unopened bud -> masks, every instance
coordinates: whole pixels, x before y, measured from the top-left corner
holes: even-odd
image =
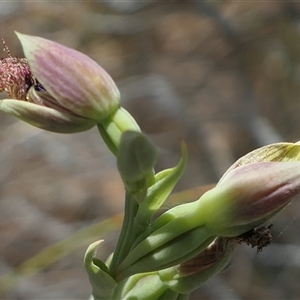
[[[142,133],[134,131],[126,131],[122,136],[119,149],[117,155],[117,162],[119,171],[125,184],[127,190],[133,192],[137,192],[144,189],[148,187],[147,184],[148,181],[151,177],[153,180],[153,169],[156,163],[157,159],[157,150],[154,144],[150,141],[148,137]]]

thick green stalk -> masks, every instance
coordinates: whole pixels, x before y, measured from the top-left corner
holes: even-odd
[[[125,208],[123,224],[116,248],[111,262],[109,268],[110,271],[114,269],[127,255],[131,247],[131,245],[135,237],[134,225],[134,221],[138,208],[138,204],[130,193],[126,192],[125,199]]]

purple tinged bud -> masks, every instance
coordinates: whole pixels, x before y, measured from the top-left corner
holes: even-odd
[[[173,290],[183,294],[191,292],[199,287],[211,278],[215,276],[221,272],[231,260],[234,253],[234,251],[240,242],[238,238],[232,238],[218,237],[202,252],[197,255],[191,259],[179,265],[178,269],[180,273],[176,276],[174,276],[174,280],[170,281],[169,284],[170,288]],[[162,274],[167,271],[162,270],[158,274]]]
[[[210,193],[223,193],[227,195],[222,198],[228,205],[228,209],[231,210],[232,222],[232,226],[243,225],[249,225],[257,223],[261,224],[275,215],[292,200],[293,197],[300,192],[300,144],[299,143],[281,143],[271,144],[254,150],[239,159],[228,169],[220,180],[217,186]],[[226,212],[222,218],[226,217]],[[232,199],[228,201],[230,197],[230,194]]]
[[[224,255],[230,244],[231,248],[231,251],[233,251],[238,243],[239,242],[235,242],[235,238],[219,237],[211,243],[206,249],[191,259],[187,261],[180,264],[179,270],[182,277],[192,275],[203,271],[215,265]]]
[[[40,84],[51,96],[55,105],[69,111],[79,116],[94,120],[99,122],[108,116],[119,108],[120,95],[119,91],[114,82],[107,72],[94,61],[84,54],[77,51],[54,42],[43,38],[17,33],[32,72]],[[40,97],[44,98],[42,92]],[[48,106],[52,107],[49,101]]]
[[[148,272],[171,267],[191,259],[203,251],[216,236],[231,237],[237,237],[254,229],[271,219],[285,207],[300,190],[300,177],[299,144],[284,144],[272,145],[266,148],[261,148],[241,159],[227,171],[216,187],[203,194],[198,200],[173,207],[162,214],[153,222],[149,228],[135,243],[127,256],[117,267],[118,275],[125,277],[138,272]],[[204,270],[199,263],[199,270],[183,270],[187,274],[191,274],[205,271],[205,267],[210,268],[208,255],[203,262]],[[218,256],[212,258],[217,264]]]
[[[4,41],[4,50],[9,56],[0,60],[0,92],[5,91],[10,99],[0,100],[0,109],[32,125],[42,129],[62,133],[73,133],[87,130],[105,120],[119,109],[120,94],[113,80],[97,63],[85,55],[77,51],[48,40],[41,38],[17,33],[22,45],[26,58],[11,57],[9,50]]]
[[[205,194],[199,200],[207,210],[208,219],[206,224],[208,229],[219,235],[236,236],[260,225],[271,218],[275,215],[293,199],[291,198],[300,192],[300,162],[260,162],[247,164],[230,170],[215,188]]]

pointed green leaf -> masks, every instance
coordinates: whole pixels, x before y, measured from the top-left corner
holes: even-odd
[[[155,178],[155,182],[148,190],[147,198],[141,205],[139,212],[140,213],[148,212],[151,215],[155,213],[163,204],[172,191],[184,172],[186,165],[188,156],[187,151],[186,145],[183,141],[181,144],[182,157],[177,166],[173,168],[161,171],[160,173],[156,174]]]

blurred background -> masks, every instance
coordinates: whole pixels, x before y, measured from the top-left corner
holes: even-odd
[[[22,49],[13,31],[44,37],[84,52],[106,69],[120,87],[123,106],[130,111],[142,128],[160,148],[160,157],[157,170],[176,165],[180,157],[179,139],[185,139],[189,150],[189,165],[176,190],[197,189],[204,185],[216,183],[224,171],[239,157],[256,148],[273,142],[286,141],[294,142],[300,139],[299,117],[300,103],[300,4],[295,1],[122,1],[103,1],[0,1],[0,37],[4,38],[13,56],[23,57]],[[6,290],[0,299],[88,299],[91,290],[83,265],[83,256],[89,243],[103,237],[102,230],[92,234],[85,228],[123,212],[123,186],[117,171],[115,159],[102,142],[96,129],[73,135],[54,134],[37,129],[0,112],[0,276],[1,288]],[[273,243],[261,253],[244,245],[238,248],[234,259],[220,275],[208,282],[192,294],[192,299],[300,299],[300,203],[297,198],[273,222]],[[99,257],[105,259],[116,243],[120,219],[107,224],[104,246],[99,250]],[[24,266],[28,260],[37,255],[44,250],[36,271]],[[67,239],[86,229],[89,233],[88,238],[65,243]],[[62,251],[68,253],[58,260],[52,259]],[[50,248],[61,241],[60,247]],[[179,203],[187,200],[176,198]],[[44,263],[48,259],[54,263]]]

